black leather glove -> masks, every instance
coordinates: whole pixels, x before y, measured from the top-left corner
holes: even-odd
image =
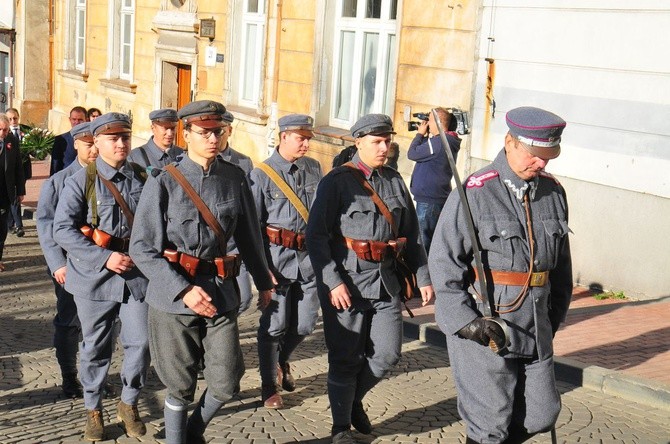
[[[464,338],[472,340],[484,346],[489,346],[490,339],[491,341],[492,339],[499,349],[503,349],[506,344],[505,334],[501,326],[496,322],[480,317],[475,319],[470,323],[458,331],[458,334]]]

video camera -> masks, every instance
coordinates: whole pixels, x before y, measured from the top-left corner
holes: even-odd
[[[454,131],[461,135],[465,135],[470,133],[470,129],[469,116],[468,112],[454,107],[447,110],[452,114],[447,131]],[[429,113],[423,113],[413,113],[412,116],[420,120],[425,121],[429,121]],[[413,121],[408,121],[408,131],[417,131],[421,122]]]
[[[428,121],[429,119],[429,113],[424,113],[418,112],[420,113],[413,113],[412,116],[423,121]],[[421,122],[413,121],[409,121],[408,124],[408,131],[417,131],[419,127],[420,123]]]

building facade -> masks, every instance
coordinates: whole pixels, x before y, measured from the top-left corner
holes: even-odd
[[[53,21],[52,84],[49,125],[56,132],[68,130],[67,113],[75,105],[129,113],[134,119],[134,147],[150,138],[149,111],[162,107],[179,107],[190,100],[211,99],[222,101],[236,116],[231,144],[257,161],[265,158],[276,142],[276,120],[284,114],[295,112],[314,115],[317,129],[310,153],[328,169],[333,156],[352,141],[347,130],[356,119],[371,111],[392,115],[402,153],[415,133],[406,129],[412,113],[427,111],[436,106],[459,107],[471,113],[472,135],[465,136],[459,161],[462,176],[489,162],[502,147],[505,111],[524,104],[550,109],[568,120],[562,156],[546,168],[560,179],[569,192],[575,277],[580,284],[597,284],[638,297],[670,296],[670,278],[658,264],[670,264],[670,240],[661,234],[670,214],[670,185],[665,172],[670,162],[670,128],[663,117],[670,115],[670,62],[656,53],[669,40],[664,31],[670,23],[670,5],[661,0],[599,2],[570,0],[437,0],[430,2],[388,0],[51,0]],[[401,153],[400,172],[409,179],[413,165]]]

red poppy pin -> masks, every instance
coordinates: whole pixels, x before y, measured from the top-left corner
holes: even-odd
[[[7,143],[6,146],[7,150],[11,150],[12,146],[12,144],[11,143]]]

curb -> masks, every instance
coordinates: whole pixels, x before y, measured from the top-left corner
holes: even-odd
[[[633,376],[626,375],[619,371],[612,370],[597,366],[585,364],[570,358],[560,357],[555,357],[555,375],[558,380],[613,396],[620,397],[624,399],[643,404],[651,407],[670,411],[670,385]],[[423,323],[417,323],[404,319],[404,337],[447,349],[446,338],[435,322]]]

